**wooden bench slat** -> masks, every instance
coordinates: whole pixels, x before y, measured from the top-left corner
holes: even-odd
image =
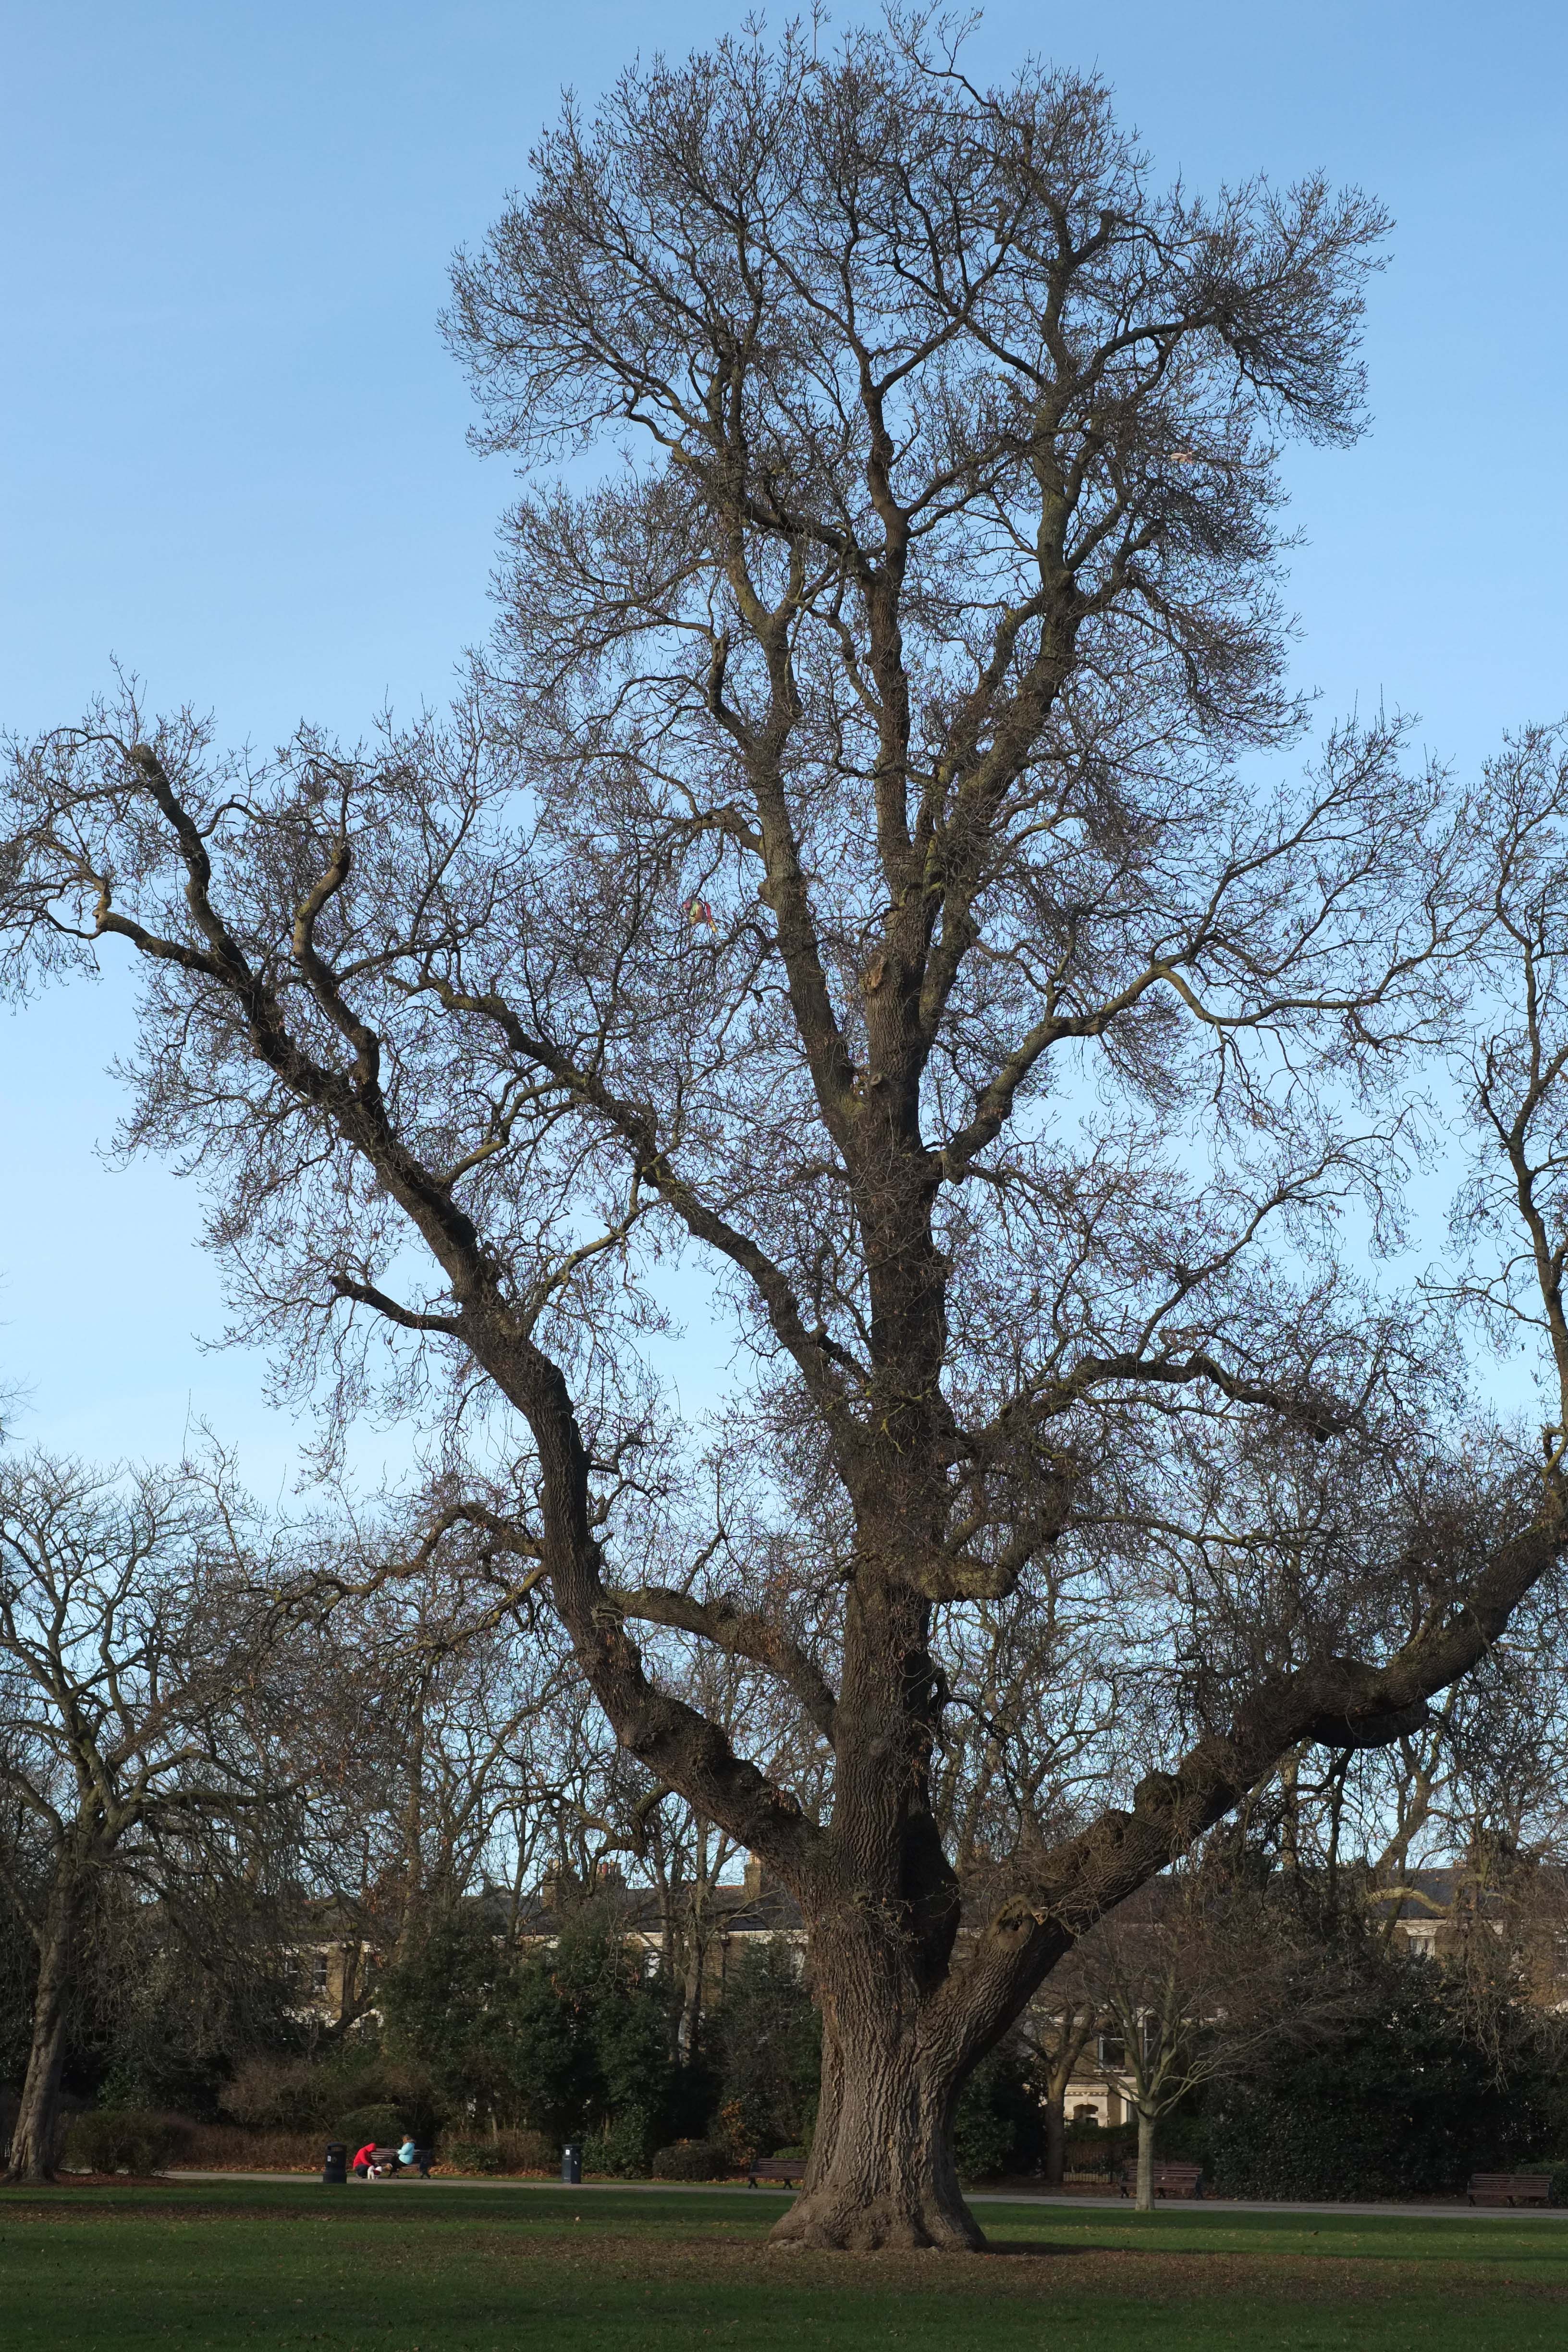
[[[1153,2186],[1155,2196],[1173,2193],[1200,2198],[1203,2169],[1202,2165],[1156,2160],[1153,2168]],[[1135,2162],[1130,2161],[1122,2166],[1121,2177],[1121,2195],[1126,2198],[1131,2194],[1136,2185],[1137,2170]]]
[[[1467,2193],[1469,2203],[1497,2203],[1511,2205],[1521,2203],[1546,2203],[1550,2201],[1552,2177],[1549,2173],[1478,2173],[1471,2176],[1468,2184]]]

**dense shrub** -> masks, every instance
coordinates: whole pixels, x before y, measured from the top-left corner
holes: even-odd
[[[1002,2173],[1033,2173],[1040,2168],[1044,2140],[1044,2115],[1025,2059],[1005,2050],[993,2052],[973,2073],[960,2098],[953,2124],[953,2158],[961,2177],[974,2179]]]
[[[483,1911],[464,1912],[438,1921],[377,1983],[387,2056],[426,2068],[451,2118],[478,2115],[506,2124],[540,2123],[521,2097],[513,1998],[520,1975],[528,1966]]]
[[[199,2169],[320,2172],[324,2159],[327,2134],[254,2130],[240,2125],[197,2123],[192,2126],[190,2146],[179,2153],[181,2165]]]
[[[768,2144],[764,2118],[760,2129],[756,2112],[743,2100],[736,2097],[717,2107],[710,2117],[705,2136],[723,2147],[732,2166],[744,2167]]]
[[[267,2055],[254,2055],[242,2062],[223,2091],[220,2104],[226,2115],[258,2130],[327,2126],[349,2100],[359,2095],[357,2082],[351,2092],[336,2074],[303,2057],[281,2059]]]
[[[588,2137],[583,2144],[584,2170],[620,2178],[645,2178],[649,2170],[650,2154],[657,2134],[652,2118],[638,2105],[631,2105]]]
[[[4,2145],[10,2128],[5,2101],[16,2095],[4,2086],[22,2083],[29,2055],[38,1948],[26,1924],[19,1903],[0,1898],[0,2145]],[[24,1869],[23,1855],[14,1847],[5,1857],[13,1872]]]
[[[259,2131],[317,2132],[326,2137],[344,2137],[344,2122],[353,2112],[368,2107],[395,2107],[400,2127],[407,2127],[423,2146],[433,2142],[447,2112],[428,2066],[388,2058],[372,2047],[351,2047],[317,2057],[253,2057],[239,2067],[221,2097],[225,2114]]]
[[[724,2137],[737,2160],[784,2143],[797,2145],[808,2138],[816,2120],[821,2062],[821,2019],[796,1972],[793,1950],[784,1945],[768,1945],[758,1950],[739,1953],[731,1966],[721,1997],[705,2022],[707,2048],[717,2083],[717,2105]]]
[[[559,2147],[542,2134],[527,2130],[508,2129],[483,2139],[455,2139],[442,2144],[441,2158],[443,2168],[460,2173],[489,2177],[554,2171],[559,2160]]]
[[[137,2175],[147,2175],[164,2168],[189,2147],[192,2127],[183,2119],[152,2110],[124,2109],[87,2111],[72,2118],[66,2143],[66,2162],[70,2168],[103,2173],[123,2171]]]
[[[1087,2123],[1077,2123],[1068,2126],[1064,2142],[1064,2169],[1112,2175],[1121,2163],[1136,2153],[1136,2125],[1109,2126]]]
[[[348,2143],[352,2150],[369,2141],[384,2146],[399,2144],[408,2126],[400,2108],[389,2103],[372,2103],[351,2110],[340,2117],[335,2126],[334,2137]]]
[[[678,2180],[713,2180],[727,2178],[731,2168],[728,2149],[710,2140],[682,2140],[654,2151],[649,2167],[654,2177]]]
[[[1473,2169],[1514,2169],[1538,2148],[1568,2147],[1560,2066],[1542,2037],[1545,2024],[1523,2012],[1505,2015],[1501,2052],[1479,2045],[1437,1970],[1422,1962],[1390,1967],[1381,2001],[1347,2032],[1317,2049],[1284,2051],[1248,2081],[1219,2085],[1205,2103],[1211,2181],[1215,2192],[1330,2199],[1460,2192]]]
[[[544,2132],[554,2140],[584,2139],[597,2143],[605,2159],[596,2169],[644,2169],[648,2150],[681,2128],[681,2104],[672,2055],[671,1989],[660,1979],[649,1982],[619,1933],[613,1907],[589,1903],[565,1920],[554,1948],[515,1951],[483,1915],[445,1921],[380,1984],[389,2057],[427,2065],[450,2115],[477,2115]]]

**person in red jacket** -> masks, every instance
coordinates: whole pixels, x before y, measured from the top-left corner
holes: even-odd
[[[372,2176],[375,2145],[373,2139],[353,2155],[350,2170],[356,2179],[367,2179]]]

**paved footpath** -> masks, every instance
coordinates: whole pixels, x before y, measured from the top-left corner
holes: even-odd
[[[1568,2221],[1568,2209],[1473,2207],[1461,2203],[1421,2203],[1239,2200],[1208,2199],[1162,2200],[1159,2210],[1175,2212],[1195,2209],[1205,2214],[1260,2214],[1383,2217],[1435,2220]],[[795,2193],[775,2184],[641,2182],[604,2181],[580,2184],[574,2193],[767,2196]],[[970,2205],[1023,2205],[1068,2210],[1098,2210],[1126,2213],[1132,2210],[1127,2200],[1082,2194],[1023,2190],[1016,2192],[970,2192],[965,2199]],[[418,2189],[482,2189],[499,2191],[558,2190],[566,2184],[550,2179],[444,2175],[423,2181],[353,2182],[348,2185],[361,2191],[408,2187]],[[316,2179],[315,2174],[172,2169],[166,2177],[180,2183],[211,2180],[297,2184]]]

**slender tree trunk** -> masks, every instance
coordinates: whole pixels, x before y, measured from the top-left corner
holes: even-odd
[[[688,1897],[689,1932],[685,1940],[685,1966],[681,1983],[678,2034],[680,2054],[688,2063],[696,2058],[700,2039],[700,2026],[708,1937],[706,1911],[708,1892],[706,1841],[704,1837]]]
[[[1047,2094],[1045,2107],[1045,2146],[1043,2177],[1047,2187],[1061,2188],[1065,2176],[1065,2106],[1066,2083],[1051,2087]]]
[[[664,1864],[663,1856],[656,1853],[656,1879],[659,1923],[659,1974],[668,1986],[684,1983],[683,1948],[677,1920],[678,1885]],[[667,2047],[671,2063],[679,2063],[684,2055],[685,2006],[683,1995],[668,2011]]]
[[[1148,2212],[1154,2210],[1154,2178],[1156,2116],[1153,2111],[1140,2105],[1137,2110],[1137,2141],[1135,2205],[1137,2210]]]
[[[416,1948],[423,1888],[424,1773],[426,1707],[430,1676],[422,1676],[413,1712],[413,1725],[408,1760],[408,1790],[403,1822],[404,1881],[401,1915],[393,1954],[395,1965],[406,1964]]]
[[[80,1890],[73,1874],[61,1871],[51,1892],[40,1943],[39,1966],[28,2061],[10,2146],[6,2179],[15,2181],[49,2181],[54,2179],[61,2075],[65,2053],[67,2004],[71,1986],[81,1907]]]
[[[1300,1866],[1300,1750],[1293,1750],[1283,1761],[1280,1771],[1282,1804],[1281,1858],[1283,1868],[1294,1877],[1299,1876]]]

